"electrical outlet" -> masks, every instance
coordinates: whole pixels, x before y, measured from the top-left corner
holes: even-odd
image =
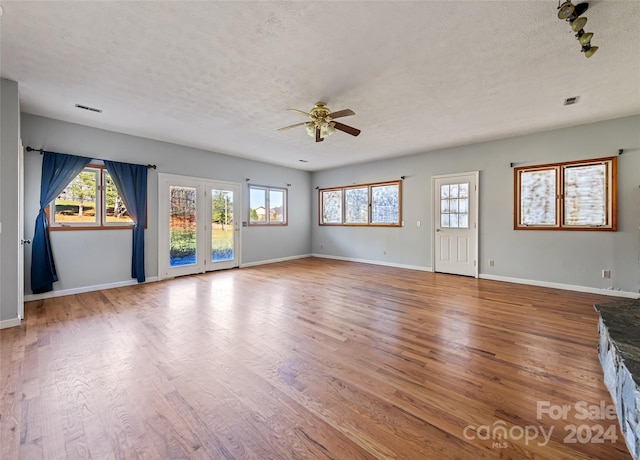
[[[611,271],[609,270],[602,270],[602,278],[611,278]]]
[[[494,266],[494,260],[492,259],[490,260],[489,261],[489,266],[492,267]]]

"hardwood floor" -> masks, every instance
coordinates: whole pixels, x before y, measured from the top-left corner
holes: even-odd
[[[608,297],[371,265],[311,258],[32,302],[26,305],[26,320],[20,328],[0,330],[0,459],[72,458],[335,459],[382,458],[415,459],[630,459],[616,420],[590,410],[591,419],[584,420],[583,404],[610,406],[597,354],[597,317],[592,304],[611,301]],[[568,406],[564,416],[557,406]]]

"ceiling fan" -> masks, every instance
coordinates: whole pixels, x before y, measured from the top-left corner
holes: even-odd
[[[351,109],[346,109],[334,112],[331,112],[324,102],[317,102],[309,113],[296,109],[287,109],[290,111],[298,113],[308,117],[312,120],[311,121],[303,122],[281,128],[277,131],[281,131],[300,126],[305,125],[307,132],[310,136],[315,137],[316,142],[322,142],[324,138],[330,135],[337,129],[353,136],[359,136],[360,130],[332,120],[342,117],[356,115]]]

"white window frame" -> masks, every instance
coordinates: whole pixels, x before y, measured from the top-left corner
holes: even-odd
[[[269,186],[254,184],[248,184],[248,199],[249,203],[248,208],[248,219],[247,221],[249,226],[288,226],[288,189],[284,187]],[[252,220],[251,215],[251,210],[254,209],[251,202],[251,194],[252,190],[259,190],[264,191],[265,199],[264,208],[265,206],[265,221],[260,221]],[[283,221],[271,221],[271,215],[270,196],[272,191],[282,193],[283,195],[282,211]]]

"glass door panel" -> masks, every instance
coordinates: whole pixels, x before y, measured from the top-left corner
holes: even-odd
[[[193,187],[175,186],[170,186],[170,205],[169,238],[170,242],[169,261],[169,266],[173,267],[189,265],[195,265],[197,261],[197,188]]]
[[[207,219],[202,217],[204,209],[204,190],[202,180],[181,176],[166,174],[158,174],[159,196],[158,216],[159,220],[158,235],[158,261],[159,279],[205,272],[205,259],[202,255],[204,250],[205,242],[204,225]]]
[[[210,262],[228,261],[234,259],[234,233],[235,233],[233,208],[234,200],[233,191],[213,189],[211,191],[211,207],[212,211],[211,224],[211,244],[212,246]]]
[[[238,267],[239,265],[238,245],[239,241],[239,222],[235,219],[240,217],[237,207],[240,202],[240,188],[238,184],[222,182],[207,181],[206,188],[210,202],[210,213],[207,237],[210,246],[207,251],[208,256],[206,271]]]
[[[469,182],[462,183],[444,184],[440,185],[440,217],[441,227],[450,228],[469,228]]]

